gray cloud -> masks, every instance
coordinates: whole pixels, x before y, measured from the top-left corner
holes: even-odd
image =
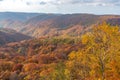
[[[120,5],[116,5],[119,4],[120,4],[120,0],[111,0],[107,1],[109,0],[104,1],[106,0],[102,0],[98,2],[96,0],[96,3],[99,3],[99,6],[120,6]]]
[[[109,3],[115,3],[120,1],[120,0],[71,0],[72,2],[83,3],[92,3],[96,2]]]
[[[120,5],[120,0],[51,0],[51,2],[50,3],[54,5],[63,4],[77,4],[86,5],[90,5],[103,6],[112,6],[110,5],[116,6],[120,6],[119,3]]]
[[[25,4],[29,6],[30,5],[43,5],[47,4],[47,2],[41,1],[34,2],[28,1],[24,3],[27,3]]]
[[[45,2],[43,1],[38,3],[41,5],[44,5],[48,3]]]
[[[73,0],[70,2],[74,4],[79,3],[91,3],[95,0]]]
[[[30,2],[26,2],[26,6],[27,4],[28,6],[32,4]]]
[[[116,3],[115,5],[120,6],[120,3]]]
[[[26,5],[37,5],[35,4],[40,5],[45,5],[49,4],[58,6],[63,5],[69,4],[72,5],[78,4],[82,5],[86,5],[97,6],[120,6],[119,3],[120,5],[120,0],[19,0],[22,2],[26,3]],[[8,1],[6,0],[0,0],[1,2],[4,1]],[[20,1],[18,0],[12,0],[15,2],[16,1]]]

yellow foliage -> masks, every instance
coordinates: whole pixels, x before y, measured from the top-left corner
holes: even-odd
[[[120,72],[120,56],[119,58],[120,52],[120,31],[119,27],[115,26],[111,26],[105,23],[94,27],[93,27],[92,31],[85,34],[81,37],[82,44],[85,44],[85,47],[82,47],[80,51],[75,52],[71,52],[69,55],[69,59],[66,64],[66,65],[68,69],[66,72],[66,73],[70,73],[75,79],[79,79],[79,76],[84,80],[85,77],[93,77],[98,80],[103,80],[116,79],[120,78],[118,76]],[[107,77],[112,74],[113,75],[115,76],[112,78]],[[114,64],[110,62],[113,60],[115,60]]]
[[[83,35],[82,38],[82,43],[85,44],[88,42],[88,35]]]
[[[69,54],[69,59],[75,59],[76,57],[76,55],[74,51]]]

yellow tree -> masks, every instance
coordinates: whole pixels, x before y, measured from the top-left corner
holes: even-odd
[[[86,52],[89,54],[93,54],[96,60],[95,61],[97,62],[94,62],[98,64],[97,69],[95,68],[97,71],[95,72],[100,72],[97,74],[102,74],[98,76],[100,77],[101,75],[101,79],[104,80],[105,80],[107,74],[104,73],[108,71],[108,67],[109,69],[111,68],[107,65],[110,64],[111,61],[115,60],[118,65],[119,63],[118,59],[120,59],[120,46],[119,48],[120,42],[120,31],[119,27],[115,26],[111,26],[107,24],[104,23],[96,27],[93,27],[92,31],[82,36],[82,42],[85,46],[86,44]],[[117,56],[117,60],[116,58]],[[112,75],[114,75],[113,73]]]
[[[90,75],[88,74],[90,74],[90,70],[91,62],[89,57],[91,56],[85,52],[84,49],[80,49],[80,50],[76,52],[74,51],[70,53],[68,57],[69,57],[69,59],[66,63],[66,68],[65,72],[68,77],[69,74],[69,79],[72,80],[83,80],[87,79]]]

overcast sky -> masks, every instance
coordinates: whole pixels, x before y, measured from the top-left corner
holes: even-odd
[[[47,13],[87,13],[102,14],[119,14],[120,16],[120,0],[0,0],[0,12],[10,11],[11,12],[32,12]]]

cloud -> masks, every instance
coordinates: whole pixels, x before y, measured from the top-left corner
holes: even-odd
[[[74,3],[96,3],[100,2],[101,3],[115,3],[120,1],[120,0],[68,0]]]
[[[72,12],[70,13],[75,12],[91,12],[95,10],[96,11],[103,11],[101,10],[107,11],[109,12],[111,10],[115,10],[112,12],[116,12],[120,11],[120,0],[0,0],[0,11],[12,11],[21,12],[19,11],[24,12],[47,12],[51,13],[56,12],[65,13],[70,12],[68,13]],[[93,8],[97,7],[96,10]],[[114,8],[116,9],[113,9]],[[109,8],[109,11],[108,10]]]
[[[68,4],[73,5],[77,4],[84,5],[99,6],[112,6],[110,5],[116,6],[120,6],[120,5],[117,4],[120,4],[120,0],[9,0],[10,1],[16,3],[17,1],[21,1],[22,3],[26,3],[26,5],[37,5],[35,4],[40,5],[44,5],[48,4],[53,5],[61,5]],[[0,0],[0,1],[4,2],[9,1],[7,0]]]
[[[44,1],[39,0],[41,1],[36,0],[36,1],[31,0],[27,1],[29,0],[24,0],[24,1],[28,6],[31,5],[46,5],[48,3]]]
[[[58,5],[67,4],[76,5],[74,4],[86,5],[97,6],[120,6],[120,5],[118,5],[118,2],[120,4],[120,0],[50,0],[52,1],[47,1],[54,5]]]
[[[120,0],[96,0],[92,3],[96,3],[100,6],[119,6],[115,4],[117,3],[120,3]]]
[[[27,4],[28,6],[32,4],[28,2],[26,2],[26,6]]]
[[[43,1],[38,3],[41,5],[44,5],[48,3],[45,2]]]

